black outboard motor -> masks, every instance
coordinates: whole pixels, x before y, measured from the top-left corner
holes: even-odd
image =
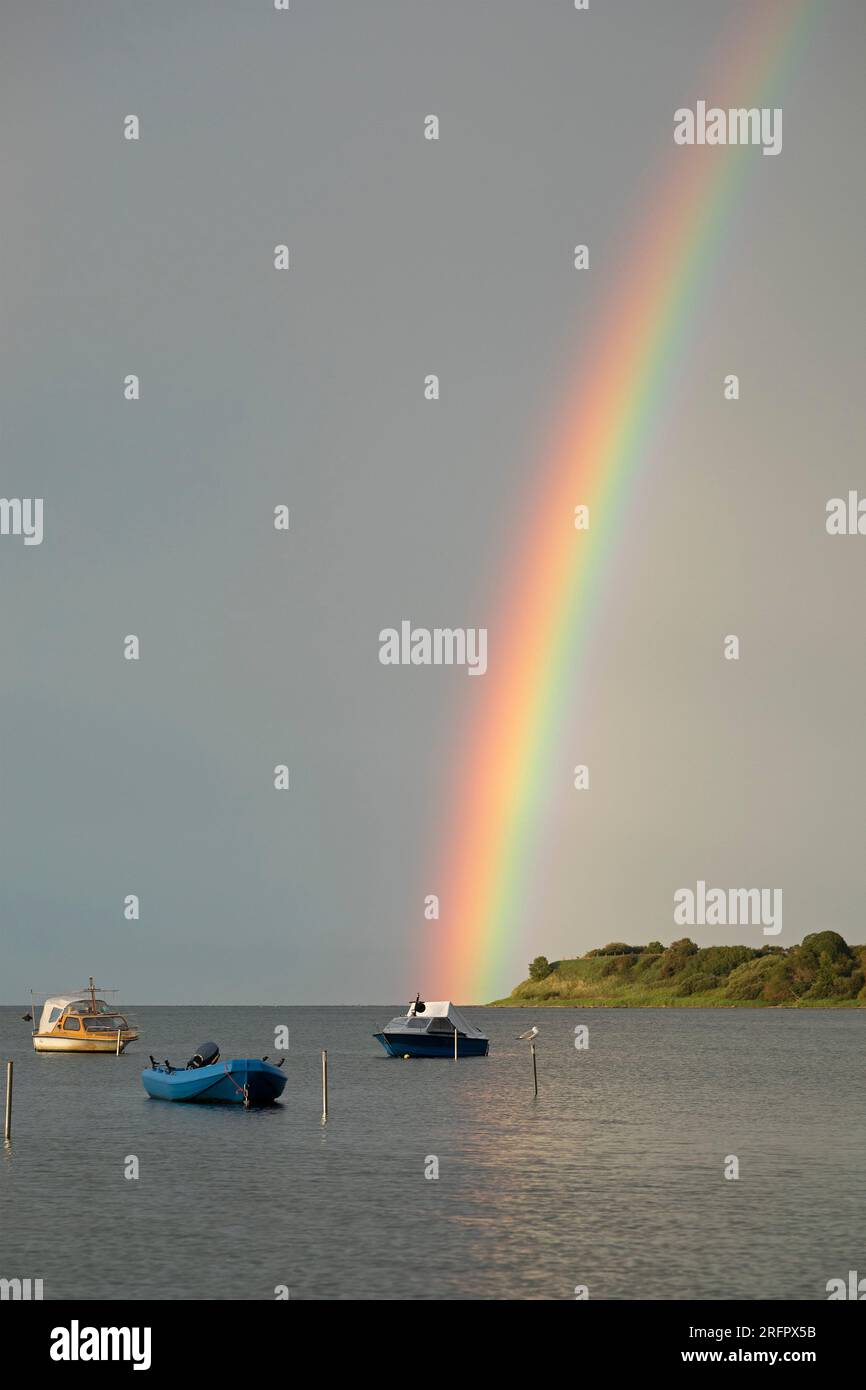
[[[187,1069],[196,1069],[214,1064],[219,1061],[220,1055],[218,1045],[211,1041],[202,1043],[196,1053],[187,1064]]]

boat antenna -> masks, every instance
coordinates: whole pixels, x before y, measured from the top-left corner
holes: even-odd
[[[98,989],[100,994],[110,994],[119,992],[115,989],[101,986],[95,986],[94,981],[90,975],[86,989],[81,993],[89,993],[91,1002],[92,1013],[96,1013],[96,993]]]

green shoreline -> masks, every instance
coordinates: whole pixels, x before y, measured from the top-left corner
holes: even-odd
[[[688,1000],[645,1000],[592,998],[583,996],[556,999],[520,998],[510,996],[502,999],[490,1001],[481,1007],[511,1008],[559,1008],[614,1009],[618,1008],[649,1009],[669,1008],[760,1009],[860,1009],[866,1007],[866,1001],[807,1000],[773,1004],[765,1001],[748,1001],[716,1000],[710,997],[700,997]]]
[[[866,1008],[866,946],[851,946],[836,932],[824,931],[806,936],[800,944],[790,947],[698,946],[686,937],[665,948],[659,941],[636,947],[617,941],[576,958],[550,962],[541,955],[530,964],[530,977],[517,985],[510,996],[492,1001],[487,1007],[674,1008]]]

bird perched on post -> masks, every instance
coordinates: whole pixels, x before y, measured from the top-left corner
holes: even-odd
[[[533,1025],[530,1029],[519,1035],[517,1040],[526,1041],[532,1041],[539,1033],[537,1026]]]

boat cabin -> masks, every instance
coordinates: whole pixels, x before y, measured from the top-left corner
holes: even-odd
[[[111,1052],[122,1051],[127,1043],[137,1038],[138,1034],[125,1017],[106,1001],[97,996],[91,982],[90,989],[73,994],[48,997],[43,1003],[38,1024],[33,1031],[34,1050],[39,1051],[62,1051]]]
[[[405,1029],[414,1033],[421,1032],[429,1032],[433,1034],[446,1033],[453,1037],[455,1029],[461,1034],[468,1036],[474,1035],[481,1036],[481,1031],[470,1024],[450,1001],[430,1001],[424,1002],[414,1001],[408,1008],[406,1015],[395,1018],[387,1026],[387,1031],[401,1029]]]

